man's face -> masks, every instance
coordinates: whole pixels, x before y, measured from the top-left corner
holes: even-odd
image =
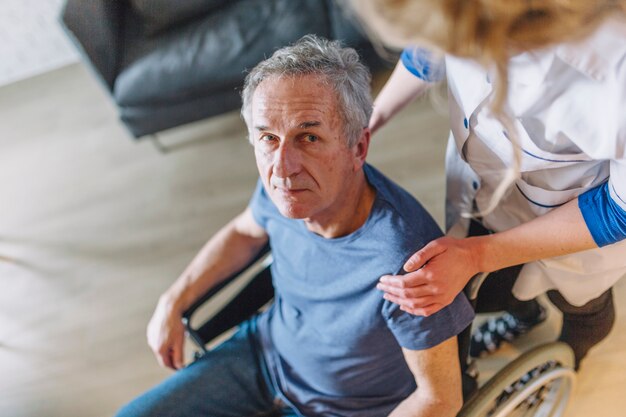
[[[317,75],[282,77],[275,76],[264,80],[256,89],[251,102],[250,131],[258,169],[265,188],[273,202],[285,217],[323,222],[332,220],[342,203],[342,198],[357,170],[361,168],[363,159],[358,157],[357,146],[349,149],[343,131],[343,123],[338,111],[337,98],[331,87],[323,84]]]

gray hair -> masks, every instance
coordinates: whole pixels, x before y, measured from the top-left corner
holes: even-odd
[[[294,44],[277,50],[271,57],[259,63],[246,77],[242,93],[242,99],[243,103],[241,111],[243,117],[250,130],[251,106],[252,98],[257,87],[263,80],[272,76],[285,76],[318,75],[336,92],[338,101],[338,109],[343,119],[344,133],[349,147],[354,146],[360,138],[363,128],[367,127],[372,111],[372,101],[370,87],[371,76],[367,67],[359,61],[358,53],[354,49],[347,47],[343,47],[339,41],[332,41],[313,35],[306,35]]]

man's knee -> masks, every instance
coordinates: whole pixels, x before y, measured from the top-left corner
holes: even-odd
[[[131,401],[120,409],[115,417],[141,417],[194,415],[194,413],[186,414],[186,407],[193,407],[193,400],[197,394],[202,394],[201,387],[207,385],[212,376],[212,372],[204,372],[207,368],[200,369],[202,364],[198,363],[178,371],[154,387]]]

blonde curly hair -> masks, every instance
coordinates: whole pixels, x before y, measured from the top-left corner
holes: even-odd
[[[497,70],[500,86],[507,86],[507,66],[510,56],[520,52],[543,48],[555,44],[583,37],[592,31],[606,15],[613,12],[626,13],[626,0],[349,0],[356,15],[361,19],[372,38],[392,47],[404,47],[408,45],[426,45],[440,52],[466,58],[471,58]],[[499,108],[506,95],[506,88],[497,88],[494,107]]]

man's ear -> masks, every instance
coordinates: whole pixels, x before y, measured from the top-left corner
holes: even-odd
[[[362,129],[358,142],[354,145],[353,149],[354,161],[354,165],[355,171],[361,169],[365,163],[369,148],[370,141],[371,137],[371,132],[368,126]]]

